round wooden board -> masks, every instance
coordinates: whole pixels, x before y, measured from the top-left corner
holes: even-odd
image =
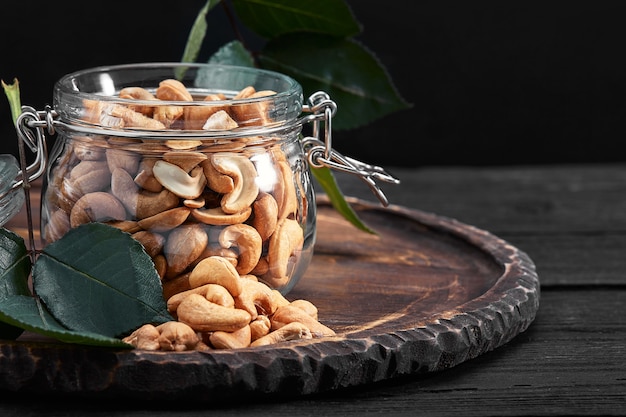
[[[291,300],[303,297],[318,306],[320,321],[336,331],[337,337],[283,343],[269,347],[222,351],[172,353],[106,349],[39,341],[2,342],[0,346],[0,390],[104,398],[125,398],[213,403],[231,399],[289,396],[322,392],[412,374],[422,374],[449,368],[504,344],[526,329],[534,319],[539,306],[540,288],[534,264],[525,253],[490,233],[445,217],[397,206],[383,207],[360,200],[350,199],[354,209],[365,223],[378,232],[375,236],[357,230],[333,210],[324,196],[318,199],[318,234],[313,261],[306,274],[287,297]]]

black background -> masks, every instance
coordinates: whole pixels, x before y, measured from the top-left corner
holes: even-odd
[[[358,39],[378,56],[389,72],[403,98],[414,105],[410,110],[398,112],[355,130],[335,133],[333,145],[347,155],[385,166],[417,166],[450,164],[486,165],[625,161],[621,143],[625,138],[626,104],[626,64],[624,42],[626,38],[626,1],[469,2],[389,0],[347,0],[364,29]],[[94,66],[149,61],[179,61],[190,28],[205,0],[159,3],[145,0],[96,2],[72,0],[52,2],[11,1],[2,3],[0,25],[0,78],[7,83],[18,77],[23,103],[40,109],[51,102],[53,83],[67,73]],[[200,58],[207,58],[216,48],[235,38],[219,7],[208,14],[211,41],[206,43]],[[0,141],[3,153],[15,152],[16,138],[5,96],[0,97]]]

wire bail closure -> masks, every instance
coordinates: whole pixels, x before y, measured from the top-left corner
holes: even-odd
[[[315,168],[325,167],[355,175],[365,182],[384,207],[388,207],[389,201],[375,180],[383,181],[388,183],[399,184],[399,180],[387,172],[382,167],[364,163],[344,155],[332,149],[332,119],[337,109],[336,103],[332,101],[327,93],[321,91],[315,93],[309,97],[309,105],[304,107],[304,111],[308,111],[313,114],[307,118],[312,124],[312,136],[303,137],[303,145],[310,165]],[[321,130],[320,125],[323,120],[323,141],[320,137]]]
[[[33,162],[26,166],[25,161],[21,161],[21,179],[16,181],[13,185],[12,190],[25,185],[39,178],[46,171],[48,152],[45,137],[43,133],[43,127],[47,127],[49,135],[53,135],[55,132],[53,124],[53,120],[56,114],[48,104],[43,111],[38,111],[31,106],[21,106],[22,111],[16,122],[18,136],[22,144],[26,144],[35,157]],[[20,155],[20,159],[23,159],[24,155]]]

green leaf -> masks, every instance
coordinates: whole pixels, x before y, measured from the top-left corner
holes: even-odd
[[[411,107],[401,98],[386,71],[374,55],[356,41],[335,38],[323,35],[301,34],[293,34],[270,41],[259,55],[259,61],[264,68],[271,69],[291,76],[300,83],[306,96],[321,90],[326,92],[337,105],[338,110],[333,120],[333,129],[339,130],[360,127],[391,113]]]
[[[346,200],[343,194],[340,190],[330,169],[326,167],[317,168],[311,167],[311,171],[314,177],[322,187],[336,211],[357,228],[368,233],[376,234],[377,233],[364,224]]]
[[[128,234],[110,226],[99,223],[90,223],[72,229],[61,239],[45,247],[34,266],[33,279],[35,291],[55,318],[66,327],[75,331],[96,333],[112,337],[124,335],[146,323],[161,323],[174,319],[169,315],[162,293],[162,286],[152,260],[141,245]]]
[[[126,348],[132,348],[132,345],[126,343],[119,339],[108,337],[97,333],[82,331],[75,331],[69,330],[56,321],[56,320],[36,298],[32,296],[20,295],[11,295],[1,301],[0,306],[0,319],[15,326],[43,335],[54,338],[63,342],[95,346]],[[82,319],[87,320],[88,316]]]
[[[207,2],[199,12],[190,31],[181,60],[181,62],[195,62],[196,60],[205,38],[207,30],[206,14],[222,0],[208,0]],[[177,79],[182,79],[186,71],[186,67],[181,67],[175,71]]]
[[[207,2],[199,12],[190,31],[181,61],[182,62],[194,62],[196,61],[207,31],[207,26],[206,17],[207,13],[217,5],[222,0],[208,0]]]
[[[355,19],[347,4],[342,0],[301,0],[297,1],[289,0],[233,0],[232,4],[239,19],[250,29],[263,38],[270,39],[285,34],[296,32],[308,32],[332,35],[338,37],[347,37],[356,35],[362,31],[360,25]]]
[[[0,282],[0,338],[9,339],[14,339],[27,330],[66,342],[91,345],[119,347],[132,347],[118,339],[109,338],[98,334],[86,332],[75,332],[67,329],[57,322],[37,299],[32,295],[28,286],[28,278],[31,268],[31,261],[23,240],[20,236],[4,228],[0,228],[0,267],[1,271]]]
[[[29,256],[23,239],[18,235],[4,228],[0,228],[0,306],[4,306],[8,298],[15,295],[30,295],[30,291],[28,287],[28,279],[31,268],[31,261]],[[12,325],[3,320],[0,323],[0,338],[9,339],[14,339],[22,335],[23,329]]]
[[[241,42],[237,41],[231,41],[222,47],[211,56],[208,62],[210,64],[235,65],[249,67],[254,67],[254,60],[249,51],[245,48]]]
[[[19,83],[15,78],[13,84],[6,84],[2,79],[1,82],[4,91],[10,105],[12,115],[12,119],[14,123],[16,122],[21,113],[21,100],[20,96]]]

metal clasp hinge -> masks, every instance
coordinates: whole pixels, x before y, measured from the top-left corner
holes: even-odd
[[[30,150],[35,156],[34,161],[27,166],[22,166],[22,179],[15,182],[11,188],[15,189],[38,179],[45,171],[47,162],[47,150],[46,141],[43,132],[43,127],[47,126],[49,135],[54,135],[53,119],[57,114],[47,105],[44,111],[38,111],[29,106],[22,106],[22,112],[16,122],[17,131],[20,141],[28,146]],[[20,160],[25,156],[20,155]]]
[[[326,167],[351,174],[356,175],[367,184],[376,197],[385,207],[389,205],[388,200],[383,192],[377,185],[375,179],[389,183],[400,184],[399,180],[387,172],[382,167],[364,163],[341,154],[332,148],[332,119],[337,109],[336,103],[332,101],[326,92],[317,92],[309,97],[309,106],[304,106],[304,110],[312,113],[308,120],[312,122],[312,136],[303,137],[303,146],[307,155],[309,164],[315,168]],[[323,141],[320,137],[321,131],[320,123],[323,123]]]

